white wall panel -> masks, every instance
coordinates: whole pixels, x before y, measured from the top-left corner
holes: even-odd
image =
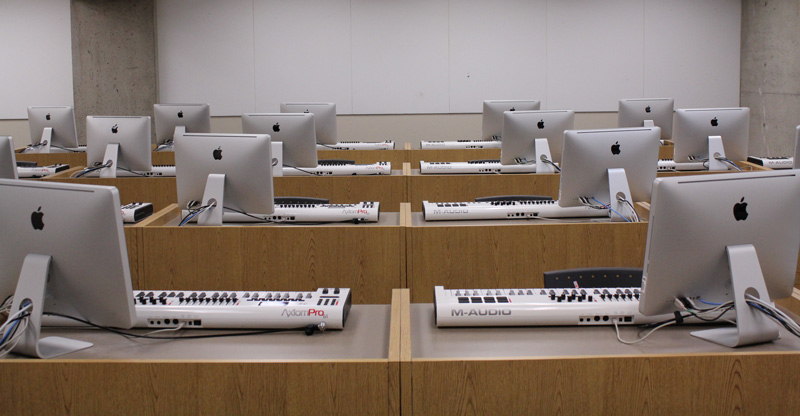
[[[73,92],[70,7],[70,0],[1,0],[0,5],[0,66],[0,119],[27,119],[27,107],[39,105],[74,105]]]
[[[159,87],[159,101],[163,103],[190,102],[208,102],[211,106],[211,113],[216,116],[237,115],[255,110],[255,75],[253,33],[253,0],[230,0],[223,2],[211,0],[162,0],[157,2],[157,32]]]
[[[645,11],[644,95],[651,97],[674,97],[676,108],[724,107],[740,106],[740,53],[741,2],[728,0],[673,0],[669,1],[645,0]]]
[[[546,69],[547,52],[546,47],[547,31],[546,18],[547,0],[497,0],[489,2],[482,0],[450,0],[450,113],[481,112],[483,99],[536,99],[542,101],[542,108],[546,107],[547,76]]]
[[[448,0],[352,0],[353,113],[449,113],[448,28]]]
[[[641,0],[614,0],[594,1],[572,0],[548,0],[548,31],[547,63],[548,91],[548,108],[561,108],[579,111],[616,111],[619,98],[636,97],[643,93],[643,47],[644,5]]]
[[[256,112],[278,112],[280,102],[293,101],[307,101],[336,102],[338,114],[348,114],[352,112],[350,20],[350,0],[305,0],[285,1],[255,0],[254,14],[256,75],[255,82]]]

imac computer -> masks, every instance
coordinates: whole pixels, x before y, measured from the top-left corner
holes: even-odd
[[[315,116],[311,113],[247,113],[242,115],[242,125],[244,134],[270,134],[272,142],[282,142],[283,158],[283,166],[290,168],[316,168],[318,165],[316,143]]]
[[[746,160],[748,151],[750,109],[745,107],[738,108],[717,108],[679,109],[675,111],[673,136],[674,148],[674,160],[676,164],[691,162],[703,161],[708,170],[719,171],[727,170],[736,161]]]
[[[208,133],[211,131],[210,120],[210,106],[206,103],[198,103],[190,104],[154,104],[154,117],[157,151],[166,150],[171,149],[176,128],[180,128],[182,132],[193,133]]]
[[[86,320],[98,325],[130,329],[135,317],[129,266],[118,191],[115,187],[48,182],[10,180],[0,179],[0,210],[3,214],[0,218],[0,247],[0,300],[13,295],[10,317],[24,309],[28,312],[27,325],[12,352],[35,357],[48,358],[89,347],[91,343],[57,337],[40,338],[41,314],[61,314]]]
[[[70,106],[33,106],[27,108],[31,140],[31,145],[24,151],[32,153],[69,152],[78,152],[78,139],[74,108]]]
[[[197,219],[199,225],[221,225],[224,219],[223,210],[254,215],[268,215],[273,213],[274,207],[271,144],[270,136],[266,134],[236,134],[184,133],[175,137],[174,149],[175,153],[178,206]]]
[[[0,179],[18,179],[13,139],[11,136],[0,136]]]
[[[643,127],[591,130],[569,130],[565,132],[561,165],[560,192],[558,202],[561,207],[588,205],[610,208],[611,218],[616,221],[626,221],[628,217],[637,218],[633,205],[636,202],[650,200],[652,184],[657,172],[660,127]]]
[[[792,296],[800,239],[800,215],[794,207],[800,205],[800,172],[789,170],[774,172],[745,172],[735,175],[724,174],[659,178],[654,183],[653,188],[639,309],[646,316],[685,310],[687,305],[722,304],[732,301],[736,314],[736,326],[693,332],[694,336],[731,347],[771,341],[778,337],[778,325],[760,311],[755,299],[770,305],[773,300]]]
[[[544,111],[523,111],[505,112],[503,126],[503,140],[501,144],[501,164],[507,165],[536,163],[536,173],[552,173],[557,170],[556,165],[561,162],[562,148],[564,131],[574,129],[574,110],[546,110]]]
[[[152,171],[151,128],[151,118],[147,116],[87,116],[86,120],[87,142],[87,170],[92,169],[99,170],[100,177],[117,177],[117,170],[140,172],[147,172]]]
[[[489,139],[500,140],[502,135],[504,116],[504,112],[509,111],[531,111],[540,109],[540,101],[536,100],[483,100],[482,125],[482,139]]]
[[[795,139],[793,159],[793,169],[800,169],[800,124],[795,129]]]
[[[314,115],[314,119],[316,136],[316,143],[326,145],[335,145],[338,143],[337,122],[336,116],[337,116],[335,103],[307,102],[288,102],[280,104],[280,113],[310,113]]]
[[[674,98],[644,98],[642,99],[623,99],[619,100],[618,111],[618,127],[649,127],[656,126],[661,128],[661,139],[668,140],[672,137],[674,102]]]

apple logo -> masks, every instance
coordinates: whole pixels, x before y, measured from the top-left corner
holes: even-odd
[[[118,133],[118,125],[116,124],[111,127],[111,132],[115,134]]]
[[[510,111],[516,111],[515,108],[516,107],[512,107],[512,108],[508,110]]]
[[[544,129],[545,125],[544,121],[543,120],[544,119],[540,120],[537,124],[537,127],[540,129]]]
[[[713,125],[714,127],[718,126],[718,120],[715,116],[710,122],[712,127]]]
[[[34,229],[37,230],[42,230],[44,226],[43,219],[44,214],[41,210],[41,205],[38,209],[31,214],[31,223]]]
[[[739,203],[736,203],[733,208],[733,212],[734,218],[738,221],[742,221],[747,219],[748,215],[746,210],[748,204],[744,201],[744,197],[742,197]]]
[[[645,109],[646,114],[647,113],[650,113],[651,111],[651,106],[648,105]]]
[[[611,153],[614,155],[619,155],[621,152],[620,145],[618,141],[616,143],[611,146]]]
[[[179,111],[177,114],[178,119],[179,118],[183,118],[184,114],[183,111]]]
[[[214,150],[212,154],[215,161],[216,160],[221,160],[222,158],[222,151],[221,147],[218,147],[218,148]]]
[[[307,109],[303,112],[305,113],[309,113],[310,112],[309,109]]]
[[[49,121],[50,119],[51,121],[51,114],[49,113],[47,113],[45,117],[45,119]]]
[[[275,123],[272,127],[273,132],[280,132],[280,128],[279,123]]]

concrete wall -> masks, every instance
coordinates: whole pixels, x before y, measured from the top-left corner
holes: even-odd
[[[750,154],[768,156],[788,156],[793,154],[795,138],[795,128],[800,122],[800,24],[800,0],[742,0],[741,105],[751,108],[750,139]]]
[[[71,5],[74,96],[78,132],[81,142],[85,142],[85,116],[90,115],[152,115],[157,96],[156,55],[154,9],[154,0],[72,0]]]

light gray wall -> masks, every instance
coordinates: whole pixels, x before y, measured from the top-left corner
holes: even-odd
[[[789,156],[793,154],[795,138],[795,128],[800,122],[800,23],[800,0],[742,0],[741,105],[751,108],[749,153],[753,155],[772,156]]]

